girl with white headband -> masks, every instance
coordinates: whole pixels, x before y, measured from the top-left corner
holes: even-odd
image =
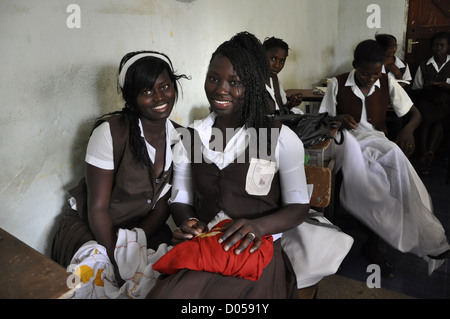
[[[170,243],[172,233],[166,223],[169,216],[168,200],[172,174],[172,155],[171,148],[175,141],[172,137],[179,125],[168,119],[174,106],[178,93],[178,80],[187,76],[175,74],[170,59],[164,54],[151,51],[127,53],[120,62],[118,81],[125,103],[124,109],[103,116],[96,121],[87,147],[85,176],[77,187],[69,191],[72,196],[69,207],[60,223],[53,243],[52,258],[64,266],[77,262],[72,258],[82,245],[93,239],[104,248],[115,268],[117,282],[121,282],[114,255],[118,228],[126,229],[141,228],[145,231],[148,248],[156,249],[162,243]]]

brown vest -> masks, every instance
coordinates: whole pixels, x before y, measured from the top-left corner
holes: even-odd
[[[152,210],[163,188],[172,179],[172,165],[168,170],[164,172],[160,182],[156,185],[156,180],[154,174],[153,166],[149,169],[140,164],[135,162],[130,148],[129,139],[129,132],[128,125],[122,123],[120,115],[114,115],[97,121],[94,128],[106,121],[109,123],[113,142],[114,168],[115,174],[110,203],[110,215],[115,226],[125,226],[128,222],[132,222],[144,218]],[[85,180],[83,177],[78,186],[68,192],[77,199],[77,211],[82,219],[87,220],[87,193]],[[175,127],[179,127],[177,123],[173,123]]]
[[[247,155],[244,163],[234,163],[221,170],[213,163],[201,157],[201,161],[196,162],[192,160],[192,173],[194,185],[195,201],[194,205],[196,212],[198,218],[206,222],[211,221],[217,213],[223,210],[226,214],[232,218],[255,218],[272,213],[280,207],[281,203],[280,185],[278,172],[275,173],[269,193],[264,196],[249,195],[245,189],[247,172],[249,168],[249,160]],[[194,147],[200,147],[201,143],[192,143],[191,148],[193,152],[200,152],[199,149],[194,150]],[[198,139],[198,133],[195,131],[194,136]],[[248,156],[248,148],[246,153]]]
[[[382,74],[379,80],[381,85],[380,88],[375,87],[375,91],[365,99],[366,104],[367,120],[370,123],[378,130],[385,132],[387,135],[386,114],[390,101],[388,82],[388,75]],[[345,86],[349,73],[345,73],[336,77],[338,81],[338,89],[336,110],[337,114],[349,114],[353,116],[355,120],[359,123],[361,118],[362,108],[362,100],[354,94],[350,86]]]

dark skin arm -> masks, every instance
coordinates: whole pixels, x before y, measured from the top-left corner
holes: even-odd
[[[88,192],[88,219],[91,230],[97,242],[106,248],[108,255],[116,270],[116,277],[119,279],[116,263],[114,257],[115,246],[117,239],[114,226],[109,213],[109,207],[114,175],[114,170],[103,170],[86,163],[86,180]],[[171,195],[169,190],[157,203],[152,213],[142,220],[139,225],[128,225],[131,227],[139,227],[143,229],[148,239],[166,220],[170,213],[167,201]],[[118,280],[119,284],[124,282]]]
[[[109,258],[116,270],[116,276],[119,282],[120,277],[118,272],[116,263],[114,257],[115,244],[117,239],[114,231],[114,227],[109,212],[110,199],[114,176],[114,170],[104,170],[86,163],[86,178],[88,198],[88,219],[90,228],[97,242],[101,245],[105,247]]]
[[[309,204],[290,204],[281,208],[275,213],[254,219],[236,219],[225,225],[223,234],[219,239],[219,243],[223,243],[223,248],[226,252],[240,240],[243,239],[240,244],[233,252],[237,255],[249,247],[251,253],[257,251],[260,247],[262,243],[261,238],[263,236],[284,232],[297,226],[305,220],[309,211]],[[175,230],[173,234],[174,238],[174,242],[180,242],[191,239],[200,233],[206,231],[206,223],[192,219],[194,211],[191,206],[180,204],[176,204],[171,208],[174,218],[179,221],[185,218],[179,229]],[[255,238],[248,234],[253,232]]]
[[[408,158],[414,151],[415,147],[414,132],[420,124],[422,118],[420,113],[418,109],[413,105],[407,114],[410,121],[403,127],[395,141],[405,154]],[[348,114],[341,114],[334,117],[335,120],[341,122],[343,127],[349,130],[353,129],[357,129],[358,124],[352,116]]]
[[[409,119],[408,123],[404,126],[400,132],[398,138],[397,136],[396,142],[408,158],[414,151],[415,147],[414,132],[418,127],[421,123],[422,117],[418,109],[413,105],[410,110],[407,114]]]

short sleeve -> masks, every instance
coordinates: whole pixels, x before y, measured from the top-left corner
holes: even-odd
[[[191,169],[191,165],[187,155],[187,152],[183,145],[183,143],[181,140],[175,144],[173,148],[173,173],[172,186],[171,197],[168,203],[181,203],[191,205],[194,203],[193,196],[192,173]]]
[[[327,112],[331,116],[336,116],[336,98],[338,91],[338,85],[337,80],[334,76],[329,82],[327,86],[327,89],[323,98],[319,109],[319,113],[323,113]]]
[[[305,155],[303,144],[296,134],[289,128],[283,125],[280,131],[279,142],[277,147],[279,147],[278,154],[278,162],[282,197],[282,201],[284,205],[297,203],[306,204],[310,202],[308,192],[304,167],[304,153]]]
[[[391,104],[397,116],[401,117],[408,113],[411,108],[413,103],[409,96],[404,89],[400,86],[396,80],[391,77],[388,77],[389,95],[390,93]]]
[[[104,122],[92,131],[87,148],[85,160],[88,164],[95,166],[102,169],[109,170],[114,170],[114,164],[113,149],[112,136],[110,131],[109,122]]]

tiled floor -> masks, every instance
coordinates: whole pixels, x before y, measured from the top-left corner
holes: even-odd
[[[392,248],[384,243],[381,248],[385,255],[394,265],[394,278],[390,279],[381,278],[381,287],[396,292],[417,298],[430,299],[450,299],[450,260],[447,259],[441,267],[435,270],[430,277],[427,272],[427,264],[423,259],[411,254],[402,253]],[[337,274],[349,278],[365,283],[368,277],[373,272],[367,272],[367,267],[369,263],[360,253],[360,247],[365,242],[366,236],[360,223],[341,209],[339,209],[334,222],[355,239],[355,243],[348,255],[344,260]],[[447,237],[450,238],[450,184],[445,184],[445,171],[444,167],[445,157],[442,153],[437,155],[430,174],[422,179],[432,197],[435,214],[442,224],[446,231]],[[416,166],[418,161],[412,158],[411,162]]]

